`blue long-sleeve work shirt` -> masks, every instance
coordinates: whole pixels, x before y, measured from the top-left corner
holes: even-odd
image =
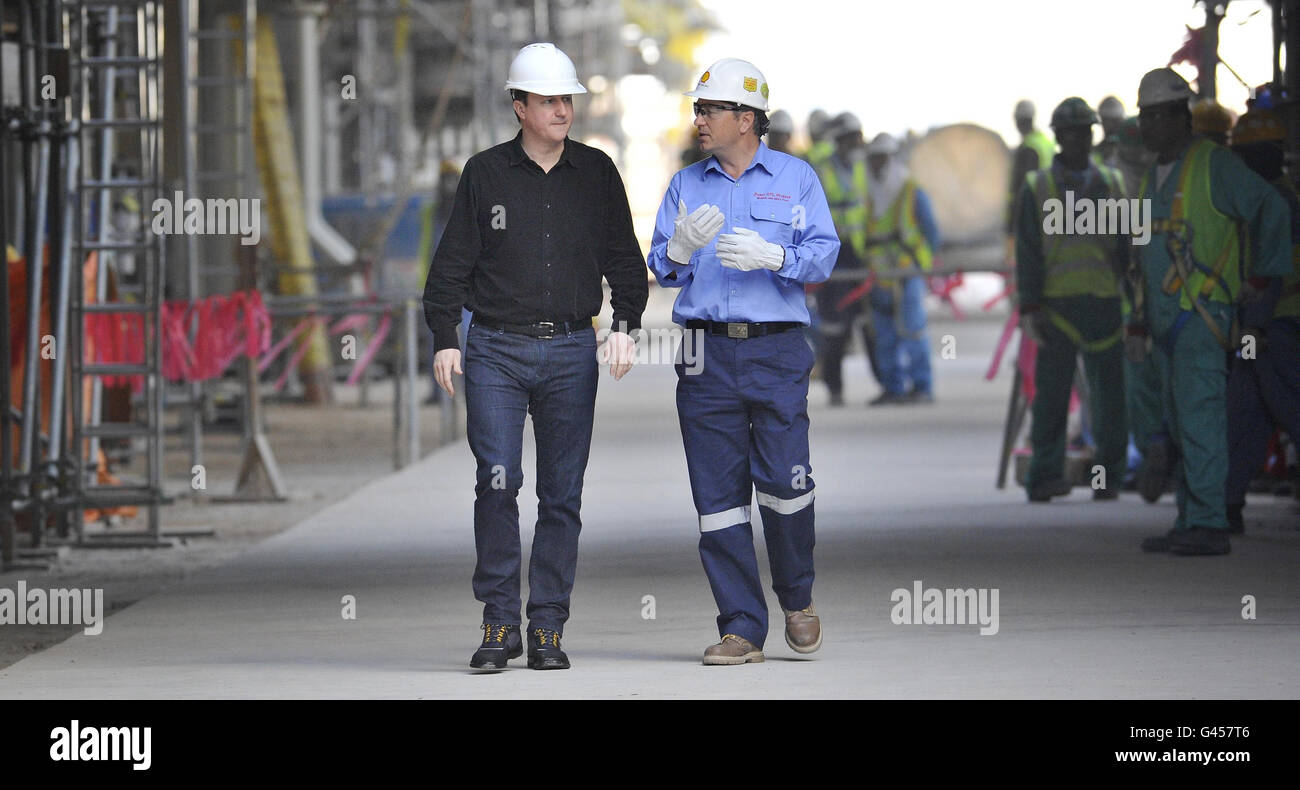
[[[791,321],[809,324],[804,285],[826,280],[835,264],[840,245],[820,181],[812,167],[803,160],[771,149],[761,142],[753,160],[737,180],[730,177],[712,155],[677,172],[671,180],[659,209],[647,263],[661,286],[681,289],[673,310],[673,320],[679,324],[691,319],[737,322]],[[765,269],[744,272],[722,266],[716,252],[717,237],[692,255],[687,264],[674,263],[667,258],[667,244],[674,231],[679,199],[685,201],[689,213],[708,202],[722,210],[726,219],[720,235],[741,227],[758,231],[764,239],[784,247],[786,259],[778,272]]]

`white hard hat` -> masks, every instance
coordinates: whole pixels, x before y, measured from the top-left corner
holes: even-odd
[[[1189,101],[1194,95],[1187,81],[1173,69],[1166,67],[1152,70],[1143,76],[1139,85],[1137,106],[1140,108],[1177,101]]]
[[[839,114],[832,120],[828,126],[826,131],[829,136],[837,138],[849,134],[858,133],[862,132],[863,128],[861,122],[855,114],[846,111]]]
[[[794,130],[794,123],[790,114],[784,110],[776,110],[770,117],[770,122],[768,131],[771,133],[793,134]]]
[[[768,85],[763,75],[752,63],[734,58],[724,58],[713,63],[701,76],[694,91],[683,94],[689,97],[735,103],[764,111],[768,111]]]
[[[505,90],[519,90],[543,96],[556,96],[587,93],[585,87],[579,83],[574,64],[565,53],[550,43],[533,43],[521,48],[510,65]]]
[[[828,129],[831,119],[828,113],[819,108],[813,110],[809,115],[807,121],[807,128],[810,136],[820,138]]]
[[[897,154],[900,148],[898,141],[890,134],[883,132],[877,135],[867,146],[867,152],[869,155],[874,154],[881,154],[892,155]]]
[[[1097,108],[1097,113],[1102,119],[1123,120],[1125,116],[1125,112],[1122,102],[1116,97],[1111,94],[1102,99]]]
[[[1020,100],[1015,106],[1013,116],[1016,119],[1033,120],[1036,110],[1035,106],[1030,100]]]

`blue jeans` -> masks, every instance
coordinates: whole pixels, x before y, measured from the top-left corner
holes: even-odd
[[[523,484],[522,447],[525,414],[532,414],[536,441],[538,514],[529,568],[529,601],[526,609],[531,628],[544,628],[562,632],[569,615],[570,596],[575,577],[583,480],[588,460],[598,377],[595,329],[588,328],[541,340],[472,324],[468,332],[464,365],[468,440],[477,463],[474,516],[477,562],[473,580],[474,597],[484,604],[483,622],[519,625],[521,552],[517,495]]]
[[[927,321],[924,306],[927,282],[921,275],[903,278],[901,286],[901,304],[896,304],[898,291],[890,287],[878,285],[869,293],[876,336],[876,357],[882,385],[886,391],[895,394],[905,394],[909,390],[929,394],[932,390],[929,341],[925,333]]]

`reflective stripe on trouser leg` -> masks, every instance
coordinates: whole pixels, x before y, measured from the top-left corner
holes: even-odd
[[[768,629],[767,608],[762,591],[750,522],[753,489],[749,469],[749,413],[736,384],[736,345],[749,342],[704,334],[699,342],[692,376],[682,362],[678,362],[677,406],[693,499],[699,517],[699,552],[719,613],[717,620],[719,636],[731,632],[762,648]],[[790,333],[807,350],[799,333]]]
[[[783,610],[805,609],[811,601],[814,576],[814,507],[815,489],[809,457],[807,400],[808,374],[813,361],[800,344],[778,336],[771,338],[767,348],[755,347],[741,378],[750,407],[750,474],[753,479],[769,557],[773,589]]]

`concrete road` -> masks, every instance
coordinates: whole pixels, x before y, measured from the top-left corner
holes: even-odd
[[[107,618],[101,635],[80,635],[0,671],[0,698],[665,698],[1295,698],[1300,688],[1294,669],[1300,650],[1300,535],[1293,503],[1268,497],[1251,500],[1246,534],[1225,557],[1145,556],[1137,547],[1142,536],[1167,530],[1175,514],[1168,498],[1153,507],[1126,493],[1119,502],[1093,503],[1086,489],[1048,505],[1027,505],[1019,488],[996,491],[992,483],[1009,377],[988,384],[981,377],[999,326],[977,321],[933,326],[933,342],[950,333],[956,342],[955,359],[937,359],[938,403],[931,407],[866,409],[871,394],[861,357],[848,361],[848,407],[830,411],[819,384],[811,394],[818,539],[815,599],[826,630],[824,648],[806,659],[784,645],[777,603],[764,665],[703,667],[699,655],[716,637],[713,602],[698,559],[696,526],[673,403],[674,374],[668,365],[638,367],[620,383],[603,375],[583,512],[584,530],[572,614],[563,642],[574,668],[566,672],[532,672],[518,658],[504,673],[471,673],[466,663],[479,638],[480,605],[472,599],[472,456],[463,444],[447,447],[402,472],[377,481],[224,566],[211,569]],[[997,634],[981,635],[979,624],[907,625],[892,622],[893,590],[920,587],[997,591]],[[521,513],[535,513],[530,440]],[[355,595],[356,619],[342,617],[343,598]],[[1243,596],[1254,596],[1254,619],[1243,618]],[[524,524],[525,552],[531,539],[531,523]]]

